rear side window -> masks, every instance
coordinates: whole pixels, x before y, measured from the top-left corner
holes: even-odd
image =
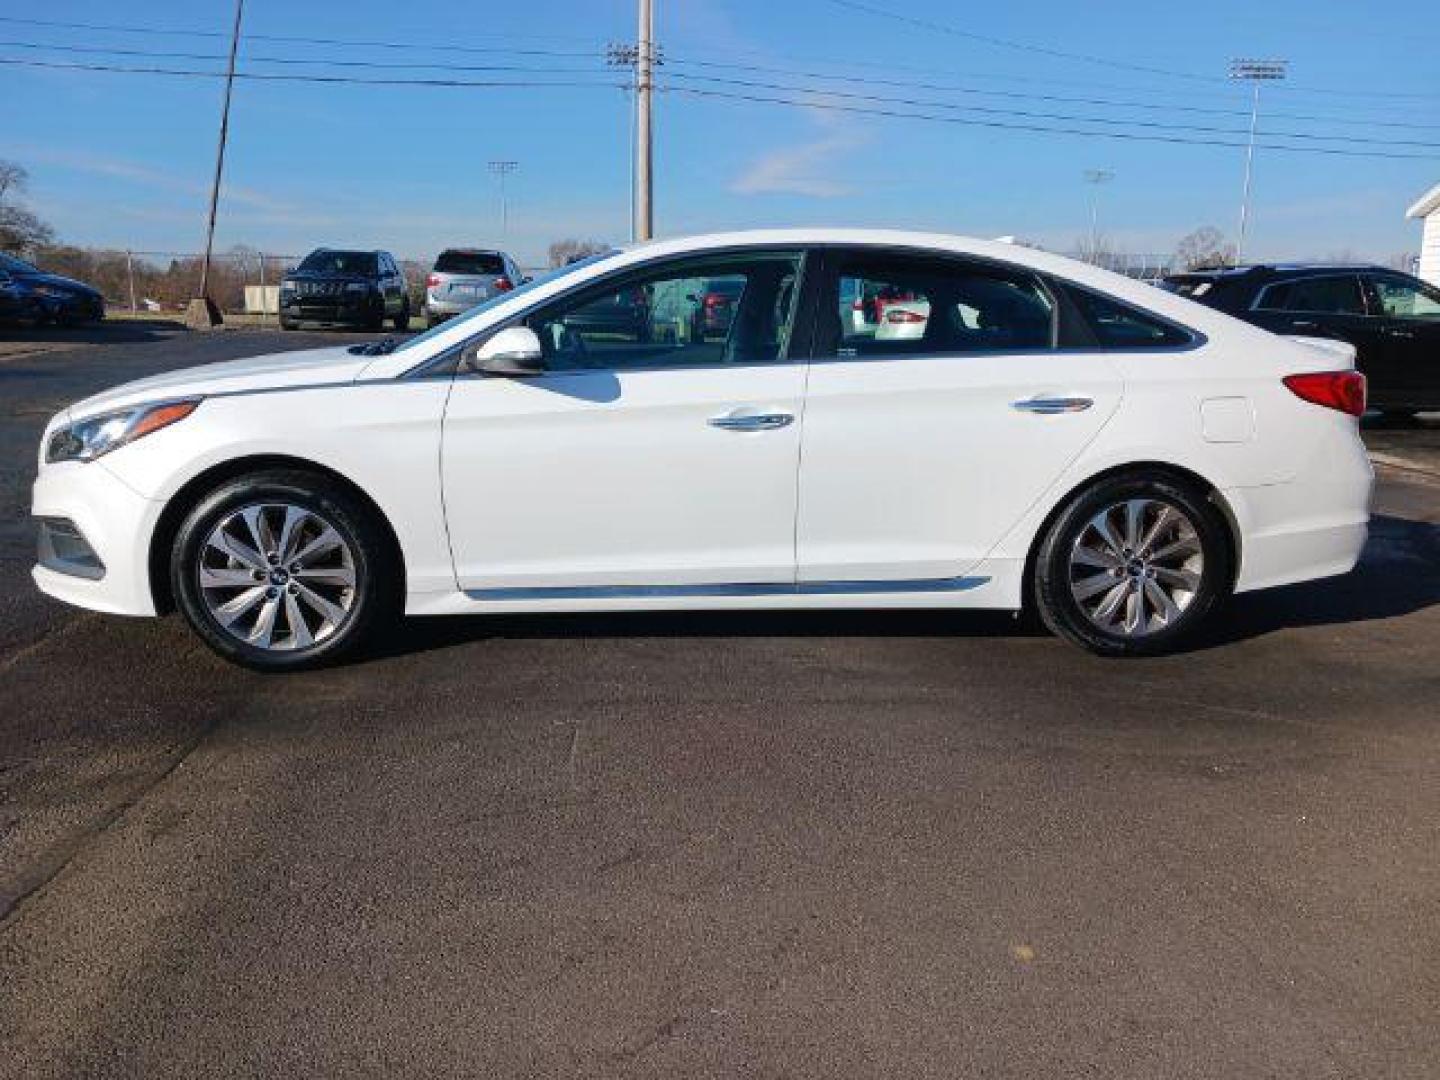
[[[1358,276],[1352,275],[1303,278],[1271,284],[1262,291],[1255,304],[1256,309],[1308,313],[1365,315],[1365,306]]]
[[[985,266],[916,257],[856,255],[839,259],[835,296],[837,333],[834,354],[841,358],[899,355],[920,356],[1006,350],[1049,350],[1055,347],[1055,312],[1049,296],[1034,278]]]
[[[436,273],[449,273],[469,275],[501,275],[506,273],[503,258],[498,253],[476,252],[445,251],[437,259],[434,269]]]
[[[1192,340],[1191,335],[1179,328],[1143,311],[1108,297],[1083,289],[1071,287],[1068,292],[1100,346],[1112,348],[1152,348],[1184,345]]]

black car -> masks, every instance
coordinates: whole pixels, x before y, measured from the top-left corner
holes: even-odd
[[[356,325],[372,330],[381,330],[384,320],[391,319],[396,330],[403,331],[409,326],[410,301],[406,282],[394,257],[386,251],[341,250],[322,248],[311,252],[299,265],[284,276],[279,290],[280,324],[283,330],[295,329],[302,322]]]
[[[104,299],[99,291],[79,281],[45,272],[25,261],[10,255],[0,254],[0,318],[73,325],[103,320],[105,313]]]
[[[1381,267],[1307,264],[1282,264],[1171,274],[1162,284],[1170,290],[1277,333],[1336,338],[1355,345],[1359,368],[1367,376],[1369,404],[1387,415],[1405,415],[1440,408],[1440,290],[1414,277]]]

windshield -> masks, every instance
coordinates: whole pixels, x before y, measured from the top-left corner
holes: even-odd
[[[298,269],[303,272],[326,274],[348,274],[366,276],[375,276],[378,269],[375,252],[337,251],[320,251],[313,252],[302,261]]]
[[[36,267],[21,260],[5,254],[0,254],[0,271],[11,273],[34,273],[38,272]]]
[[[537,276],[511,290],[499,293],[458,316],[406,341],[398,347],[397,352],[410,350],[439,334],[451,330],[456,324],[468,322],[480,317],[499,305],[538,288],[618,255],[619,250],[612,250],[593,255]]]

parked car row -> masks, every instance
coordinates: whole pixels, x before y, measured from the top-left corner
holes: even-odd
[[[0,321],[45,324],[78,325],[103,319],[105,315],[104,299],[100,292],[79,281],[48,273],[21,259],[0,253]]]

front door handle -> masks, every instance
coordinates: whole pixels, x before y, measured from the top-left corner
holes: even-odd
[[[1011,407],[1018,410],[1044,415],[1052,415],[1085,411],[1095,403],[1091,397],[1076,397],[1036,397],[1012,402]]]
[[[744,432],[774,430],[786,427],[794,421],[794,415],[786,413],[761,413],[757,414],[732,414],[713,417],[707,421],[710,426],[723,430]]]
[[[1384,331],[1389,336],[1399,338],[1410,339],[1414,337],[1414,333],[1409,330],[1393,328],[1389,328]]]

